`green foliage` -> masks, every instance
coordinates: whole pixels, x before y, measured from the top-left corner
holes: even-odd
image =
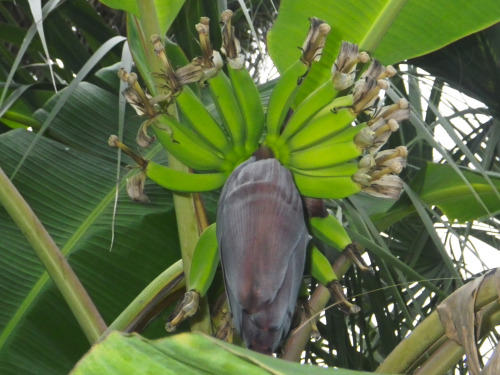
[[[130,201],[123,189],[125,181],[121,181],[116,222],[112,222],[116,179],[116,154],[106,143],[109,134],[116,131],[118,95],[90,83],[81,83],[52,123],[48,133],[57,141],[41,137],[14,179],[15,184],[25,197],[66,256],[92,297],[107,323],[111,323],[118,315],[149,282],[180,257],[171,194],[153,184],[148,184],[147,190],[152,202],[145,204],[136,204]],[[5,372],[37,373],[42,368],[44,373],[66,373],[87,349],[88,345],[74,319],[22,234],[2,210],[0,231],[2,239],[0,249],[3,259],[0,285],[3,300],[8,302],[3,311],[0,341],[0,363]],[[10,175],[35,138],[35,133],[20,129],[0,135],[0,153],[1,167]],[[127,109],[127,125],[123,138],[133,142],[138,124],[135,113]],[[64,91],[63,90],[34,115],[42,122]],[[151,331],[154,336],[162,335],[163,329],[161,325]],[[121,174],[130,175],[137,172],[127,170],[121,165]],[[112,249],[112,229],[116,230]],[[59,358],[55,362],[46,358]]]
[[[121,375],[143,373],[168,374],[212,374],[231,375],[237,373],[242,373],[252,375],[276,374],[349,375],[366,375],[371,373],[337,369],[328,370],[321,368],[301,365],[283,361],[231,345],[201,334],[190,334],[186,333],[167,338],[155,340],[148,340],[136,334],[128,335],[117,332],[113,332],[103,341],[95,346],[79,363],[70,374],[81,375],[100,373]]]
[[[395,1],[377,0],[368,2],[328,1],[306,2],[298,0],[283,0],[275,24],[268,37],[268,45],[269,53],[279,72],[284,72],[298,57],[299,51],[289,46],[302,46],[304,32],[308,26],[308,17],[317,16],[332,26],[332,30],[327,39],[326,46],[320,62],[311,74],[320,83],[324,81],[331,66],[342,41],[359,44],[361,49],[369,52],[384,64],[392,64],[436,50],[458,39],[492,25],[498,21],[498,3],[494,0],[482,1],[480,5],[467,0],[455,1],[452,6],[448,0],[399,0]],[[312,83],[303,90],[312,91],[313,87]]]
[[[121,59],[115,30],[84,0],[63,2],[49,1],[42,12],[44,32],[50,57],[64,62],[64,68],[53,66],[59,93],[54,94],[43,47],[37,36],[28,4],[19,1],[16,17],[10,2],[0,2],[1,15],[0,79],[5,89],[0,106],[0,166],[9,176],[20,165],[13,181],[67,257],[107,323],[113,322],[153,279],[181,258],[172,194],[149,182],[145,187],[151,202],[144,204],[131,203],[124,192],[125,178],[137,172],[120,163],[121,176],[115,222],[113,218],[117,164],[115,151],[107,146],[108,135],[118,133],[120,92],[114,64]],[[329,202],[329,208],[346,219],[350,236],[365,246],[375,267],[375,277],[350,270],[342,281],[362,310],[356,317],[346,317],[329,308],[318,327],[324,340],[311,343],[307,334],[296,350],[298,359],[303,349],[306,363],[373,371],[384,357],[455,288],[471,275],[464,260],[467,241],[477,238],[495,247],[499,224],[492,214],[499,211],[498,176],[486,171],[498,171],[498,119],[498,108],[493,112],[498,84],[492,77],[498,64],[498,32],[466,38],[479,53],[469,52],[466,57],[477,56],[464,77],[462,68],[447,69],[448,53],[442,61],[426,61],[425,67],[443,75],[451,86],[459,87],[466,77],[483,77],[465,88],[475,97],[488,100],[493,109],[456,108],[445,120],[439,113],[445,81],[438,77],[429,84],[431,94],[420,92],[427,76],[410,65],[399,77],[408,83],[395,79],[389,98],[396,100],[395,91],[408,98],[413,109],[411,121],[402,124],[396,144],[406,144],[411,152],[406,180],[409,184],[408,196],[395,204],[361,194],[340,202]],[[322,61],[313,69],[301,95],[317,86],[328,72],[342,40],[361,43],[385,63],[393,63],[429,52],[500,20],[497,1],[469,2],[424,1],[410,0],[406,2],[370,1],[355,2],[283,0],[274,30],[269,36],[269,51],[280,72],[296,60],[308,25],[307,16],[319,16],[333,26]],[[0,315],[0,373],[67,373],[90,347],[74,318],[18,228],[0,206],[0,299],[3,303]],[[296,370],[293,366],[200,336],[177,336],[171,339],[148,340],[165,336],[162,319],[157,319],[142,333],[145,338],[114,333],[89,353],[78,372],[108,356],[122,366],[124,357],[116,355],[126,347],[136,347],[149,366],[160,365],[144,354],[153,347],[174,345],[198,362],[200,345],[205,351],[214,367],[224,366],[218,355],[223,352],[229,362],[238,360],[286,374]],[[191,9],[203,10],[196,1],[156,2],[155,19],[164,34],[177,35],[180,43],[191,44],[193,39],[186,36],[187,21]],[[138,51],[151,47],[146,33],[131,22],[130,43],[140,71],[149,78],[148,57],[138,58]],[[176,302],[177,294],[151,301],[153,311],[128,329],[142,330],[148,321]],[[449,119],[447,132],[460,134],[449,151],[435,141],[435,129]],[[133,144],[140,121],[133,111],[126,109],[123,141]],[[462,243],[455,258],[449,254],[435,227],[446,227],[446,235],[459,238]],[[469,132],[456,128],[451,118],[473,116],[480,112],[489,116],[487,120],[469,121]],[[138,17],[142,16],[137,2],[105,2],[125,7]],[[166,159],[157,145],[143,155],[163,163]],[[188,61],[174,44],[168,56],[177,56],[177,67]],[[215,195],[205,195],[209,216],[213,219]],[[433,158],[432,150],[440,154],[446,165],[425,164]],[[340,276],[348,270],[341,256],[334,271]],[[101,45],[109,45],[109,54],[91,58]],[[320,298],[321,288],[312,283],[313,303]],[[40,129],[44,123],[47,127],[42,135],[13,127]],[[338,258],[336,251],[325,247],[325,253],[332,261]],[[78,79],[87,81],[66,88],[79,71]],[[110,344],[117,345],[103,357],[99,353]],[[368,31],[376,24],[375,38],[368,38]],[[456,225],[452,219],[469,220],[465,225]],[[189,57],[197,51],[197,45],[187,50]],[[183,2],[182,16],[174,19]],[[212,304],[217,292],[208,293]],[[263,100],[266,104],[269,91],[264,91]],[[12,51],[21,51],[14,59]]]

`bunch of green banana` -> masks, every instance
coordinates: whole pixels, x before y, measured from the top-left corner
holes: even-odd
[[[281,75],[272,93],[265,113],[258,89],[246,68],[239,41],[235,37],[231,11],[224,11],[221,16],[223,44],[220,49],[227,61],[225,74],[223,56],[213,49],[209,39],[209,19],[204,17],[196,24],[202,55],[175,71],[166,55],[161,39],[152,35],[153,49],[163,65],[166,92],[153,98],[143,92],[134,73],[120,72],[120,78],[130,84],[124,94],[137,113],[145,118],[137,137],[138,144],[145,148],[157,139],[166,150],[192,169],[194,173],[183,173],[142,158],[114,137],[110,137],[110,144],[123,150],[135,160],[141,172],[129,180],[128,189],[133,199],[143,201],[147,199],[144,193],[144,181],[146,176],[167,189],[188,192],[210,191],[224,186],[224,202],[220,202],[219,209],[234,205],[229,185],[241,192],[242,199],[249,199],[241,182],[246,179],[255,183],[256,192],[265,184],[254,173],[261,173],[263,181],[269,177],[263,169],[270,168],[277,173],[276,181],[267,181],[266,191],[291,191],[293,195],[302,195],[303,209],[307,220],[296,225],[308,228],[311,236],[343,252],[362,270],[370,270],[358,253],[341,222],[326,210],[323,199],[341,199],[362,191],[377,196],[398,199],[403,185],[398,175],[406,164],[407,151],[403,146],[393,150],[379,151],[402,121],[409,117],[409,107],[405,100],[379,109],[380,91],[389,88],[387,79],[396,73],[392,67],[384,67],[365,52],[360,52],[357,45],[344,42],[331,71],[331,77],[300,101],[299,93],[312,65],[320,59],[331,26],[316,18],[310,18],[310,27],[299,58]],[[188,281],[189,291],[171,318],[167,328],[174,329],[177,324],[195,312],[199,298],[207,293],[219,261],[218,246],[225,249],[224,276],[238,272],[227,268],[241,263],[228,261],[227,245],[223,246],[212,223],[202,234],[196,248]],[[311,274],[338,299],[344,311],[352,313],[359,309],[346,301],[337,278],[325,256],[313,245],[309,254],[311,258]],[[212,115],[195,92],[186,85],[196,83],[209,92],[217,113]],[[216,228],[218,233],[230,233],[235,221],[223,218]],[[240,311],[235,314],[240,318],[235,327],[249,337]],[[169,115],[168,109],[174,103],[182,118]],[[272,248],[263,250],[279,253],[276,259],[283,257],[282,251],[270,241]],[[297,277],[302,277],[302,272],[295,272],[292,291],[297,294]],[[251,284],[242,280],[244,288],[249,288],[249,293],[260,294]],[[298,260],[307,249],[301,245],[296,248]],[[369,120],[361,123],[357,119],[360,114],[369,115]],[[248,256],[264,256],[257,247]],[[262,349],[265,344],[252,341],[249,345]],[[265,346],[267,352],[276,350],[276,339],[271,346]],[[281,267],[270,260],[268,267]],[[282,186],[283,179],[294,182]],[[245,251],[240,251],[237,256],[242,257]],[[263,213],[262,222],[267,219]]]

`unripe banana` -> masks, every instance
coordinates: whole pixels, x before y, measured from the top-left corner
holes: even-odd
[[[314,245],[311,248],[310,257],[311,263],[310,261],[311,267],[310,271],[312,276],[319,282],[323,285],[326,286],[331,282],[338,279],[337,275],[335,274],[330,263],[323,253]]]
[[[281,137],[288,139],[295,134],[306,125],[311,118],[324,107],[331,104],[338,92],[334,87],[332,82],[330,79],[320,86],[305,98],[296,109],[283,130]]]
[[[328,104],[322,108],[313,116],[312,121],[327,114],[331,113],[335,113],[342,109],[348,109],[353,110],[351,108],[353,104],[354,98],[352,94],[348,95],[342,96],[335,99]],[[352,114],[353,118],[355,117],[355,114]]]
[[[320,143],[324,140],[329,138],[341,132],[345,129],[350,126],[355,117],[352,111],[344,105],[339,105],[342,103],[352,103],[352,96],[336,98],[332,103],[320,110],[317,115],[305,126],[301,130],[287,138],[289,133],[283,134],[279,141],[286,143],[290,151],[294,151],[301,150]],[[318,114],[323,113],[320,117]]]
[[[240,155],[244,156],[245,128],[244,120],[237,101],[234,95],[230,80],[221,69],[216,76],[207,81],[213,101],[224,125],[231,139],[235,152]]]
[[[313,217],[309,219],[310,228],[313,236],[324,242],[328,245],[342,251],[353,242],[349,237],[342,224],[337,218],[332,215],[329,215],[323,218],[319,217]]]
[[[218,151],[224,154],[231,149],[231,145],[226,135],[221,127],[206,108],[202,101],[200,99],[188,86],[184,86],[179,94],[174,98],[183,115],[197,134]]]
[[[280,134],[281,128],[305,77],[309,70],[309,66],[299,59],[284,72],[280,77],[274,89],[271,94],[267,110],[266,120],[267,128],[267,136],[271,142]]]
[[[350,126],[346,128],[340,132],[334,135],[329,138],[325,139],[324,143],[331,143],[329,144],[341,143],[349,141],[354,141],[358,147],[364,148],[356,143],[356,135],[364,129],[368,127],[366,123],[362,123],[354,126]]]
[[[213,280],[219,261],[218,245],[216,236],[215,223],[213,223],[204,230],[197,243],[194,250],[187,286],[187,290],[193,290],[199,293],[202,298],[205,295]]]
[[[165,115],[159,115],[153,119],[150,125],[154,131],[157,138],[161,143],[165,149],[187,166],[199,170],[217,170],[230,169],[228,162],[218,155],[217,151],[212,148],[208,145],[193,131],[172,117]]]
[[[237,69],[228,64],[228,71],[231,82],[245,125],[245,151],[249,154],[253,153],[256,149],[263,131],[265,120],[265,115],[258,89],[246,68]]]
[[[157,184],[169,190],[184,192],[202,192],[214,190],[222,186],[225,182],[228,175],[224,173],[209,173],[203,174],[187,173],[173,169],[169,167],[148,160],[146,168],[146,175]]]
[[[288,158],[283,157],[281,160],[284,165],[291,168],[303,170],[317,169],[340,165],[361,155],[362,151],[352,140],[352,139],[346,142],[337,143],[335,139],[332,139],[310,148],[290,153]]]
[[[295,172],[309,176],[316,177],[332,177],[351,176],[358,172],[359,168],[358,163],[346,163],[336,166],[323,168],[319,169],[303,170],[303,169],[290,168],[291,172]]]
[[[350,176],[333,177],[329,176],[324,177],[310,176],[301,173],[293,172],[293,174],[295,183],[301,195],[314,198],[331,199],[340,199],[356,193],[361,190],[360,186],[352,180]]]

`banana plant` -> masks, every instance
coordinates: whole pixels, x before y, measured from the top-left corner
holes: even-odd
[[[205,91],[211,91],[211,94],[214,98],[216,109],[217,110],[210,114],[214,117],[216,124],[223,132],[226,142],[239,144],[226,153],[218,149],[215,153],[213,147],[206,148],[206,142],[201,145],[197,142],[191,143],[192,147],[198,150],[207,151],[201,154],[205,157],[195,158],[191,155],[187,154],[182,151],[177,151],[171,152],[171,156],[177,154],[180,158],[185,157],[186,162],[197,163],[192,165],[197,172],[188,174],[174,169],[166,169],[159,164],[151,161],[149,157],[140,157],[134,156],[139,168],[136,176],[129,179],[129,190],[134,192],[134,198],[137,200],[144,200],[143,185],[144,177],[149,174],[154,177],[156,172],[156,176],[167,176],[172,180],[167,183],[164,182],[170,189],[181,192],[188,191],[197,191],[201,187],[193,188],[194,184],[204,185],[202,190],[210,190],[224,185],[229,186],[229,183],[235,178],[237,173],[252,171],[252,175],[267,163],[278,161],[279,164],[271,164],[271,170],[277,170],[276,175],[283,176],[292,176],[295,188],[300,185],[296,181],[301,178],[302,173],[308,177],[313,177],[316,179],[323,176],[313,175],[309,176],[306,172],[327,169],[311,163],[317,163],[307,154],[302,154],[300,158],[293,158],[297,155],[292,155],[289,146],[294,138],[295,134],[290,135],[290,139],[281,138],[285,133],[292,120],[299,112],[299,107],[304,106],[307,98],[324,83],[327,83],[330,79],[321,78],[317,81],[319,77],[331,74],[331,70],[333,59],[326,68],[320,66],[324,62],[323,58],[320,61],[310,62],[310,68],[300,58],[292,61],[290,65],[297,61],[296,68],[300,74],[289,80],[294,83],[291,91],[288,95],[285,89],[283,95],[286,99],[284,106],[290,108],[285,115],[283,112],[283,108],[279,108],[279,115],[275,115],[278,119],[275,126],[275,130],[262,134],[262,129],[260,133],[263,137],[259,139],[256,145],[247,148],[246,143],[246,135],[241,139],[237,139],[238,135],[242,135],[241,126],[237,128],[231,128],[236,124],[242,124],[241,119],[236,122],[228,122],[225,117],[230,116],[236,117],[233,110],[225,116],[221,113],[228,107],[218,108],[219,96],[212,94],[213,87],[208,83],[208,89],[204,88]],[[141,95],[140,90],[134,81],[134,75],[121,70],[121,77],[127,81],[131,86],[126,95],[130,98],[138,97],[138,100],[131,100],[135,105],[139,105],[141,115],[148,117],[141,127],[140,135],[138,138],[143,146],[151,140],[151,128],[154,135],[164,144],[166,149],[177,150],[182,149],[177,146],[188,143],[199,138],[193,137],[193,133],[201,137],[203,130],[195,129],[193,125],[187,119],[190,114],[183,114],[181,105],[177,101],[176,96],[168,97],[168,94],[171,90],[165,90],[167,96],[162,98],[155,93],[155,98],[148,98],[148,94]],[[217,242],[223,242],[223,240],[217,241],[217,232],[222,230],[213,225],[203,233],[197,246],[199,248],[204,247],[207,243],[212,255],[208,254],[204,257],[198,258],[198,254],[203,254],[196,250],[193,262],[189,268],[194,269],[198,268],[199,273],[189,272],[188,282],[195,286],[198,281],[200,284],[199,293],[202,295],[206,293],[214,269],[213,265],[217,264],[217,251],[213,252],[217,247]],[[335,244],[340,242],[339,238],[333,239],[328,239],[328,235],[332,236],[340,233],[340,237],[343,237],[342,231],[343,229],[337,219],[332,216],[323,221],[324,210],[320,203],[320,208],[318,211],[323,213],[318,216],[309,213],[309,206],[305,204],[305,210],[308,216],[306,224],[313,235],[320,239],[325,238],[325,242]],[[373,167],[370,167],[371,162],[369,159],[370,164],[349,163],[354,165],[349,167],[348,172],[343,173],[353,173],[345,177],[350,177],[358,172],[355,178],[357,181],[349,186],[355,186],[359,190],[369,190],[370,186],[367,186],[367,180]],[[311,271],[318,280],[322,281],[326,284],[333,279],[335,274],[328,263],[320,260],[313,263],[314,266],[322,269],[314,271],[314,268]],[[346,99],[349,95],[342,95],[341,98],[344,98],[345,102],[339,101],[333,106],[328,114],[335,118],[345,115],[347,124],[347,117],[354,115],[349,113],[353,108],[353,103]],[[158,52],[161,64],[160,69],[145,69],[142,66],[142,78],[147,82],[157,79],[149,73],[154,72],[167,72],[161,59],[161,50],[163,46],[159,46],[155,53]],[[375,124],[368,124],[378,115],[382,115],[382,110],[376,111],[371,117],[365,118],[367,124],[358,124],[357,126],[369,128]],[[308,189],[314,193],[316,187],[312,184],[302,183],[302,191],[297,189],[298,194],[303,193]],[[121,140],[113,137],[109,140],[112,145],[126,149]],[[234,95],[237,99],[236,88],[237,84],[231,80],[231,72],[230,67],[226,67],[230,83],[236,93]],[[180,111],[180,119],[173,115],[171,104],[176,103]],[[304,118],[304,124],[308,127],[301,128],[300,132],[305,131],[312,123],[313,118]],[[318,250],[313,247],[311,250],[311,258],[317,257],[321,258],[322,254]],[[202,261],[200,264],[199,259],[206,259],[208,258],[213,267],[205,267]],[[187,86],[182,86],[176,94],[179,98],[187,89]],[[283,191],[280,184],[269,184],[278,191]],[[199,275],[202,279],[201,281],[191,280],[192,274]],[[241,117],[243,118],[244,112],[241,108],[244,104],[237,103],[240,107],[233,107],[234,108],[239,108]],[[360,151],[347,148],[353,152],[353,155],[358,156]],[[327,193],[325,188],[317,194],[321,196]],[[204,81],[209,81],[220,76],[218,74],[213,77],[208,78]],[[136,54],[136,60],[140,71],[141,64]],[[299,71],[306,66],[307,75]],[[263,351],[271,351],[270,345],[268,345]],[[358,148],[353,136],[351,143]],[[238,190],[240,186],[233,184],[232,188]],[[365,108],[361,108],[363,111],[373,109],[368,106]],[[304,136],[304,139],[296,138],[302,142],[308,141]],[[285,327],[280,329],[280,334],[286,331]],[[346,78],[341,78],[344,80],[350,80],[349,73]],[[404,156],[405,151],[399,148],[398,153],[402,152]],[[269,104],[267,112],[274,107]],[[171,82],[164,81],[167,85],[171,87]],[[303,126],[298,124],[300,119],[295,118],[299,127]],[[283,326],[287,326],[286,319],[283,319],[284,323]],[[187,71],[180,70],[178,73],[186,73]],[[343,239],[351,242],[348,236]],[[325,92],[332,89],[324,87]],[[286,69],[282,69],[284,78]],[[157,177],[158,180],[166,180],[163,178]],[[260,125],[251,129],[259,129]],[[286,188],[290,188],[290,184],[286,184]],[[225,202],[221,200],[221,208]],[[363,137],[356,140],[364,141]],[[221,90],[222,95],[227,91]],[[148,108],[148,101],[152,108]],[[182,127],[188,129],[183,132]],[[210,138],[211,134],[204,134]],[[282,62],[278,65],[287,65]],[[372,151],[379,154],[374,148]],[[230,229],[231,222],[227,223]],[[225,83],[218,82],[221,86]],[[218,83],[214,81],[214,87]],[[196,87],[191,91],[197,91]],[[152,169],[148,172],[148,166]],[[176,264],[176,270],[180,269]],[[296,45],[301,43],[292,42]],[[223,138],[217,137],[219,141]],[[307,144],[306,148],[312,146]],[[211,176],[207,179],[205,175]],[[154,91],[149,87],[150,92]],[[197,100],[196,96],[191,97]],[[322,57],[327,57],[325,53]],[[156,64],[151,60],[151,64]],[[339,124],[343,121],[339,119]],[[321,152],[321,148],[316,151]],[[363,170],[363,168],[368,168],[368,170]],[[375,188],[371,190],[375,193]],[[316,221],[316,225],[311,224]],[[402,103],[403,108],[406,105]],[[350,108],[341,108],[345,106]],[[256,154],[251,156],[257,150]],[[308,181],[314,181],[313,178]],[[229,196],[228,193],[223,196]],[[260,110],[255,113],[259,114]],[[276,59],[277,63],[280,59]],[[228,200],[229,207],[231,205]],[[296,194],[291,194],[296,197]],[[217,128],[210,128],[213,130]],[[235,136],[233,139],[233,132]],[[352,247],[349,248],[354,251]]]
[[[301,101],[297,96],[313,64],[320,59],[330,25],[312,16],[300,58],[281,76],[272,93],[265,114],[257,88],[248,71],[231,23],[232,11],[226,9],[221,16],[223,44],[221,48],[228,62],[228,76],[224,73],[222,55],[212,48],[209,38],[209,19],[203,16],[196,26],[203,55],[174,70],[158,34],[151,37],[152,48],[162,63],[165,92],[149,98],[140,86],[135,74],[120,70],[120,78],[129,85],[124,94],[139,115],[146,117],[138,132],[137,143],[145,148],[156,138],[168,152],[196,173],[184,173],[140,157],[113,135],[108,142],[130,155],[137,162],[140,172],[128,181],[132,199],[142,201],[147,199],[143,193],[146,176],[167,189],[183,192],[204,192],[224,186],[218,205],[216,232],[210,229],[194,252],[188,279],[188,294],[168,324],[171,331],[184,319],[195,314],[200,297],[204,297],[215,273],[215,249],[219,248],[229,306],[235,327],[249,348],[265,353],[273,353],[289,332],[302,279],[309,239],[307,226],[311,228],[311,235],[344,252],[364,270],[368,269],[340,222],[325,209],[323,198],[338,199],[363,191],[377,196],[398,199],[403,183],[397,175],[405,167],[407,151],[404,147],[378,152],[391,135],[410,114],[408,103],[403,99],[389,106],[377,106],[380,92],[389,86],[387,79],[395,74],[395,68],[383,66],[353,44],[344,41],[327,80]],[[345,311],[356,312],[360,309],[346,300],[327,259],[319,253],[312,258],[311,273],[335,295]],[[217,111],[217,120],[187,85],[191,83],[206,85]],[[168,108],[175,103],[184,122],[169,113]],[[369,65],[357,78],[356,71],[358,63]],[[353,125],[360,114],[368,114],[368,120]]]

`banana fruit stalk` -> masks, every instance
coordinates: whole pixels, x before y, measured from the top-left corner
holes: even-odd
[[[227,60],[227,76],[222,69],[224,62],[220,53],[212,49],[209,37],[209,18],[202,17],[196,27],[202,54],[187,65],[174,70],[157,35],[152,37],[154,51],[162,63],[166,92],[153,99],[142,90],[134,73],[120,72],[120,78],[130,84],[124,94],[140,116],[146,117],[138,133],[137,141],[141,147],[147,147],[156,140],[171,154],[198,173],[185,173],[145,160],[112,136],[109,144],[124,150],[137,164],[140,172],[128,180],[127,187],[133,200],[145,202],[144,183],[146,176],[167,189],[183,192],[203,192],[223,187],[218,205],[217,220],[202,233],[195,250],[187,282],[188,291],[167,324],[167,330],[173,330],[184,319],[194,314],[199,298],[205,295],[213,279],[220,257],[228,301],[235,327],[249,348],[269,354],[275,352],[289,331],[303,275],[309,235],[341,251],[362,270],[371,270],[363,261],[340,221],[327,212],[323,199],[341,199],[362,191],[381,197],[398,198],[403,184],[398,175],[406,164],[407,151],[404,147],[380,151],[390,136],[409,115],[409,107],[405,99],[379,109],[380,91],[390,87],[386,79],[396,74],[392,67],[384,67],[374,59],[366,69],[359,69],[356,65],[368,63],[371,58],[354,44],[344,42],[331,70],[331,79],[321,84],[300,102],[297,95],[313,64],[320,59],[330,27],[318,18],[310,18],[310,27],[299,58],[281,75],[274,88],[265,113],[258,89],[246,68],[240,45],[231,23],[232,11],[222,13],[222,45],[220,50]],[[360,309],[346,300],[341,286],[327,259],[316,247],[311,246],[311,276],[326,286],[343,311],[354,313]],[[212,115],[200,99],[187,85],[193,82],[209,92],[218,115]],[[167,113],[173,103],[180,110],[181,121]],[[360,124],[356,117],[361,114],[369,115],[369,120]]]

